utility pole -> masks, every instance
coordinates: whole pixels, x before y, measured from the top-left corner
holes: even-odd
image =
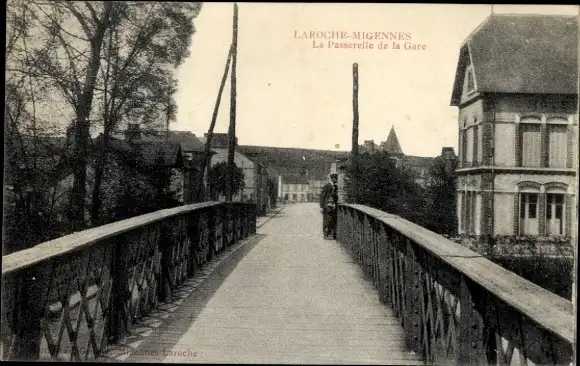
[[[237,50],[238,26],[238,4],[234,2],[233,27],[232,52],[231,86],[230,117],[230,121],[228,135],[229,142],[228,147],[228,167],[226,197],[226,201],[232,201],[233,195],[234,166],[235,167],[234,159],[236,140],[236,72]]]
[[[229,69],[232,56],[232,46],[230,46],[224,71],[215,104],[211,122],[208,130],[207,137],[204,148],[204,154],[198,177],[196,181],[197,185],[194,197],[196,202],[200,202],[202,199],[204,180],[203,178],[206,173],[209,177],[209,163],[211,152],[211,142],[213,137],[213,133],[218,116],[219,108]]]
[[[353,125],[352,136],[351,167],[351,191],[353,195],[353,203],[357,203],[358,199],[358,144],[359,122],[358,99],[358,92],[359,88],[358,81],[358,63],[353,63],[353,97],[352,101],[353,111]]]

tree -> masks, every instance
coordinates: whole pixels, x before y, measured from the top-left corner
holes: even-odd
[[[367,205],[392,214],[398,215],[418,224],[422,224],[424,219],[424,194],[420,186],[414,182],[413,175],[404,168],[398,168],[389,154],[383,151],[373,154],[365,153],[358,155],[358,171],[348,170],[346,180],[346,189],[347,197],[353,197],[353,190],[357,195],[357,204]]]
[[[107,142],[109,135],[123,124],[136,121],[143,125],[166,124],[175,118],[176,109],[173,97],[176,90],[175,69],[188,55],[191,36],[194,32],[193,19],[200,13],[201,3],[115,2],[53,2],[10,0],[7,11],[7,35],[6,60],[7,90],[16,91],[23,95],[23,84],[31,79],[34,85],[35,99],[23,98],[26,111],[31,115],[31,109],[62,111],[56,119],[69,125],[69,135],[74,142],[66,154],[74,173],[74,181],[70,197],[71,213],[70,217],[77,228],[83,224],[87,194],[87,166],[91,160],[90,131],[101,128]],[[103,169],[107,162],[107,143],[104,142],[96,157],[97,167],[91,213],[97,221],[101,198],[99,194]],[[12,117],[23,113],[16,113],[14,93],[7,93],[6,108]],[[39,120],[27,118],[35,124],[34,132],[41,131]],[[44,129],[51,118],[45,118],[42,122]]]
[[[50,42],[39,44],[36,40],[38,30],[33,27],[34,11],[33,4],[12,0],[7,9],[6,36],[7,43],[5,51],[6,64],[5,99],[5,184],[6,194],[4,203],[5,235],[5,247],[8,251],[23,249],[53,238],[61,232],[60,225],[56,219],[56,203],[65,193],[59,186],[59,180],[64,178],[72,164],[66,159],[67,139],[56,137],[64,132],[53,120],[67,118],[66,114],[59,110],[57,101],[52,93],[53,84],[43,78],[37,77],[39,61],[34,57],[38,53],[50,52]]]
[[[228,172],[228,162],[220,162],[210,168],[208,178],[208,182],[210,189],[210,194],[213,200],[217,200],[219,196],[225,196],[227,192]],[[234,164],[232,194],[235,195],[244,188],[245,183],[243,170]]]
[[[276,206],[277,199],[278,193],[278,185],[275,177],[270,177],[272,178],[268,178],[267,184],[270,200],[271,206]]]
[[[164,3],[154,2],[132,3],[119,2],[115,5],[113,13],[113,25],[108,33],[105,43],[99,88],[101,88],[99,113],[102,114],[102,143],[96,151],[95,160],[96,164],[94,189],[92,193],[91,220],[98,224],[101,207],[101,184],[105,167],[108,161],[109,143],[112,133],[129,123],[135,123],[140,125],[141,130],[159,130],[163,127],[168,128],[169,123],[175,119],[177,110],[173,96],[177,90],[177,82],[174,76],[174,68],[180,65],[189,54],[189,44],[195,30],[192,21],[200,13],[201,3]]]
[[[151,161],[144,157],[143,144],[130,144],[130,149],[122,156],[126,161],[121,166],[120,183],[114,187],[117,194],[116,201],[116,209],[113,215],[112,220],[119,220],[155,211],[180,205],[177,197],[177,193],[171,186],[171,180],[174,170],[171,163],[160,150],[156,152],[155,158]]]
[[[458,163],[457,159],[451,158],[446,159],[439,155],[434,161],[430,168],[429,173],[430,178],[427,193],[427,204],[429,215],[430,225],[429,229],[440,234],[453,235],[457,233],[456,200],[456,190],[457,180],[455,172]]]

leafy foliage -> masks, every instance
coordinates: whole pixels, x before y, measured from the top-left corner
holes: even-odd
[[[454,172],[457,163],[452,160],[448,162],[441,157],[436,158],[430,169],[430,181],[426,190],[414,182],[414,173],[403,166],[399,167],[388,153],[381,151],[373,154],[363,153],[358,156],[358,170],[350,165],[345,181],[346,185],[347,201],[370,206],[405,218],[434,232],[451,235],[456,232],[455,187],[456,178]]]
[[[210,188],[212,199],[216,199],[220,196],[226,196],[229,166],[227,162],[220,162],[211,167],[208,176],[208,181]],[[245,184],[243,170],[234,164],[234,175],[232,193],[236,194],[244,188]]]
[[[29,224],[42,229],[27,229],[34,237],[19,238],[6,234],[20,243],[14,247],[28,247],[71,231],[72,225],[85,220],[86,207],[90,208],[95,217],[102,211],[106,218],[93,221],[93,225],[103,223],[114,216],[121,178],[119,173],[129,169],[119,157],[113,157],[109,145],[91,146],[89,131],[103,131],[106,138],[129,123],[137,123],[152,129],[163,126],[174,120],[177,111],[174,96],[177,89],[175,70],[189,55],[189,47],[195,30],[193,22],[201,10],[201,3],[122,2],[118,1],[106,2],[54,2],[11,0],[7,6],[5,58],[6,62],[5,133],[12,144],[8,150],[6,180],[11,188],[10,200],[5,201],[5,220],[10,221],[16,235],[18,227]],[[148,186],[160,185],[141,174],[130,178]],[[154,180],[161,181],[167,176],[153,171]],[[152,202],[160,203],[147,194],[142,206]],[[72,213],[69,218],[60,219],[61,214],[68,211]],[[68,201],[73,210],[65,209],[62,201]],[[46,149],[49,144],[59,149]],[[164,189],[151,189],[160,193]]]
[[[171,166],[167,166],[163,158],[159,155],[155,160],[153,164],[144,164],[144,159],[136,148],[128,158],[133,160],[125,165],[125,170],[121,176],[120,186],[117,192],[116,207],[114,214],[110,221],[115,221],[155,211],[166,208],[174,207],[180,204],[176,197],[177,193],[170,185],[173,170]]]
[[[434,223],[427,228],[440,234],[453,235],[457,233],[456,200],[456,188],[457,180],[455,172],[457,165],[457,159],[444,159],[441,155],[434,160],[429,172],[430,179],[427,191],[427,205],[431,223]]]
[[[278,186],[277,182],[275,178],[268,178],[267,185],[268,193],[269,191],[271,205],[276,205],[277,198],[278,194]]]
[[[358,172],[350,165],[346,180],[346,186],[347,200],[351,202],[356,201],[356,203],[366,205],[406,218],[419,224],[423,223],[424,209],[424,193],[422,188],[414,182],[413,174],[405,169],[397,167],[395,162],[385,151],[372,154],[364,153],[359,155],[358,162]]]

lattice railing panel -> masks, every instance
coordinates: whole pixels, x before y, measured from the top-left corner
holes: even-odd
[[[201,213],[199,220],[199,242],[196,248],[195,255],[197,264],[201,265],[207,262],[211,250],[210,245],[210,231],[208,228],[208,217],[206,213]]]
[[[255,205],[239,203],[204,203],[163,210],[72,234],[21,252],[17,252],[3,258],[2,301],[2,340],[1,355],[3,359],[82,361],[98,359],[110,343],[116,342],[126,336],[131,324],[150,313],[160,302],[167,301],[188,276],[192,276],[198,268],[209,261],[213,254],[224,249],[227,233],[233,234],[234,228],[229,229],[226,213],[240,205],[241,220],[255,225],[255,217],[247,217],[255,212]],[[232,234],[231,241],[237,240]]]
[[[129,233],[125,241],[129,243],[124,254],[131,257],[127,270],[128,272],[128,280],[129,302],[126,306],[125,315],[131,323],[135,323],[143,317],[148,315],[151,310],[155,307],[156,303],[155,299],[160,279],[160,266],[161,254],[159,246],[161,239],[160,226],[147,226],[135,232]]]
[[[97,358],[103,351],[107,334],[104,324],[108,321],[108,307],[112,285],[111,266],[110,266],[112,247],[109,243],[102,243],[82,252],[77,253],[61,261],[55,261],[52,269],[46,290],[47,295],[43,315],[40,321],[41,336],[40,349],[40,359],[47,359],[73,361],[89,360]]]
[[[458,350],[458,332],[457,325],[459,321],[460,311],[459,300],[449,290],[433,279],[429,273],[424,273],[424,280],[422,286],[424,302],[422,312],[423,320],[422,339],[427,361],[436,364],[446,362],[451,362]]]
[[[362,205],[340,205],[337,232],[339,241],[350,253],[354,261],[360,264],[363,272],[377,288],[381,299],[392,307],[405,332],[405,343],[410,350],[420,353],[428,364],[477,364],[522,365],[571,364],[573,349],[573,314],[571,302],[556,296],[489,261],[476,253],[406,220]]]

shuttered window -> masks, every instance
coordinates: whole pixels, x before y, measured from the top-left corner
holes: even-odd
[[[521,124],[522,138],[522,167],[540,167],[541,163],[541,141],[540,124],[531,123]]]
[[[560,168],[566,168],[567,150],[567,126],[560,124],[554,124],[548,126],[549,138],[549,145],[548,149],[549,153],[549,167]]]
[[[468,128],[466,131],[466,148],[467,148],[465,161],[467,162],[471,162],[473,161],[474,143],[474,128]]]

